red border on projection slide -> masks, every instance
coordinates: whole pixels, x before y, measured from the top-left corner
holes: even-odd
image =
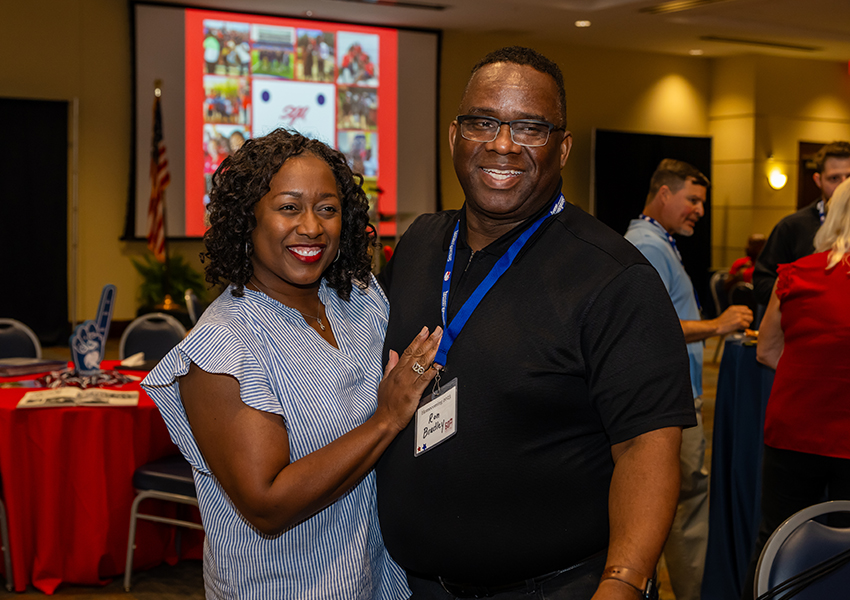
[[[186,166],[185,193],[186,237],[202,237],[206,228],[204,203],[205,187],[204,171],[205,155],[203,144],[205,92],[204,85],[204,37],[203,24],[205,20],[264,25],[333,32],[337,40],[339,32],[368,34],[379,36],[378,51],[377,121],[375,129],[367,133],[377,137],[378,159],[377,186],[381,191],[378,200],[378,213],[395,217],[397,210],[397,101],[398,42],[396,29],[306,20],[191,9],[185,9],[185,100],[185,162]],[[395,218],[388,222],[379,223],[381,236],[395,236]],[[334,85],[333,97],[335,120],[339,119],[336,108],[338,83],[334,82],[317,85]],[[334,146],[338,145],[339,123],[333,123]],[[256,81],[269,81],[273,79],[249,77],[253,86]],[[253,136],[254,115],[247,129]],[[335,44],[334,52],[335,74],[338,70]],[[251,105],[252,112],[258,107]]]

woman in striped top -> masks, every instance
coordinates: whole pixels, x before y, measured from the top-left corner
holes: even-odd
[[[340,153],[295,133],[280,130],[248,142],[221,165],[214,177],[209,208],[210,228],[205,236],[206,278],[212,284],[229,284],[187,337],[161,361],[142,384],[162,413],[174,441],[191,463],[205,532],[204,569],[207,598],[400,599],[409,597],[405,576],[384,549],[377,519],[373,465],[396,434],[406,426],[435,370],[417,368],[432,363],[442,330],[423,330],[400,357],[392,351],[385,371],[379,362],[388,316],[388,302],[372,276],[366,197]]]

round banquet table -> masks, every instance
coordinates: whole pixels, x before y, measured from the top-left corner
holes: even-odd
[[[30,584],[47,594],[52,594],[61,583],[92,585],[107,584],[110,578],[123,573],[126,557],[130,510],[135,494],[131,479],[136,468],[152,460],[178,452],[156,407],[136,381],[114,389],[140,392],[138,407],[60,407],[16,409],[17,403],[30,388],[0,388],[0,479],[3,499],[6,505],[15,590],[21,592]],[[179,558],[175,546],[175,528],[139,520],[133,570],[148,568],[167,561],[173,564]],[[186,530],[182,537],[180,557],[202,558],[202,533]],[[178,508],[168,503],[157,509],[162,515],[174,514]],[[31,376],[0,379],[4,382],[35,378]],[[104,362],[103,368],[113,368],[117,362]],[[124,372],[143,378],[146,372]]]
[[[773,370],[756,361],[756,346],[746,342],[742,335],[735,335],[726,340],[719,370],[714,414],[709,507],[709,536],[701,596],[702,600],[724,600],[740,598],[760,520],[761,466],[765,412],[774,376]]]

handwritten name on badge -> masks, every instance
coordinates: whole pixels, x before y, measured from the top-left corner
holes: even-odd
[[[457,402],[457,387],[454,381],[455,385],[444,386],[441,394],[417,410],[416,417],[416,437],[414,451],[414,456],[418,456],[432,449],[439,444],[454,435],[457,431],[457,420],[456,416]]]

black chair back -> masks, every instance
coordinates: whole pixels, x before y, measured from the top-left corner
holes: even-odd
[[[32,358],[41,358],[41,346],[39,340],[31,329],[21,322],[14,319],[0,319],[0,358],[11,358],[15,357]]]
[[[144,513],[139,510],[140,503],[147,499],[155,499],[160,502],[167,501],[198,507],[198,503],[191,466],[182,455],[178,454],[159,459],[138,467],[133,475],[133,485],[138,493],[132,505],[131,509],[124,582],[125,591],[130,591],[135,544],[137,519],[200,530],[204,527],[195,521],[165,516],[155,513]]]
[[[725,285],[729,275],[727,270],[721,270],[713,273],[710,279],[710,289],[716,313],[715,316],[719,316],[722,312],[728,308],[728,296],[725,289]]]
[[[121,338],[119,345],[119,358],[123,359],[139,352],[144,352],[146,361],[159,361],[186,336],[186,329],[177,319],[170,315],[163,313],[150,313],[139,317],[130,323]]]
[[[756,575],[755,592],[758,597],[811,568],[812,582],[794,595],[795,600],[817,600],[846,597],[850,586],[850,556],[839,562],[830,573],[819,574],[816,566],[850,550],[850,528],[846,528],[847,522],[841,522],[839,526],[826,525],[812,520],[823,515],[838,513],[846,520],[850,509],[850,501],[834,501],[823,503],[801,510],[787,520],[772,534],[760,556]],[[780,593],[777,598],[787,597]]]

